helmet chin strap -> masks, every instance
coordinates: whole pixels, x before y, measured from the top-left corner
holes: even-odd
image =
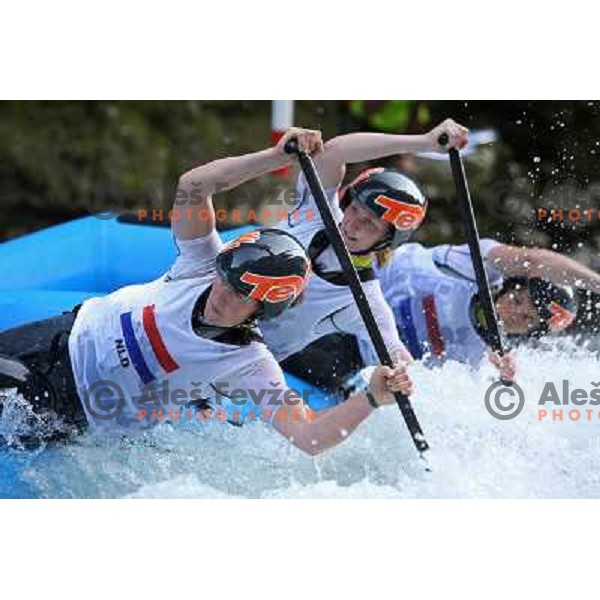
[[[363,251],[353,251],[349,250],[349,252],[352,256],[361,257],[366,256],[376,251],[375,247],[373,247]]]
[[[351,255],[356,256],[365,256],[378,251],[388,248],[390,244],[390,240],[383,241],[378,243],[366,250],[360,251],[349,251]]]

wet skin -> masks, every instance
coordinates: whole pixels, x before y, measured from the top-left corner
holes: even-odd
[[[514,290],[501,295],[496,301],[496,311],[499,319],[506,333],[516,335],[525,334],[529,331],[537,324],[538,320],[537,312],[526,290]]]

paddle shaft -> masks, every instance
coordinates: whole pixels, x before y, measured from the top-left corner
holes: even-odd
[[[342,268],[348,279],[349,286],[359,311],[379,359],[382,365],[390,367],[394,365],[369,304],[357,273],[333,215],[319,176],[314,165],[312,158],[305,152],[299,150],[296,140],[289,140],[285,146],[286,153],[297,155],[301,167],[322,218],[328,237]],[[420,453],[425,452],[429,447],[411,404],[408,396],[396,392],[395,399],[406,424],[414,444]]]
[[[501,355],[505,354],[498,324],[497,317],[488,279],[481,252],[479,240],[480,240],[474,213],[473,206],[467,182],[462,159],[458,150],[450,147],[449,153],[451,168],[457,192],[463,225],[469,247],[487,328],[490,338],[492,349]],[[442,134],[437,142],[444,147],[448,141],[447,134]]]

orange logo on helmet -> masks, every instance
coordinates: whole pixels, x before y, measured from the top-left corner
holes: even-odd
[[[423,207],[406,203],[380,194],[373,202],[387,210],[381,217],[386,221],[394,225],[397,230],[404,231],[411,230],[419,227],[425,217],[426,212]]]
[[[363,170],[351,183],[350,186],[355,186],[362,181],[366,179],[373,174],[380,173],[384,172],[386,170],[382,167],[374,167]]]
[[[550,308],[552,315],[548,320],[548,325],[551,331],[560,331],[568,327],[575,319],[576,315],[555,302],[551,302]]]
[[[254,243],[260,238],[261,232],[257,230],[243,234],[239,237],[228,244],[227,243],[226,249],[228,250],[237,248],[243,243]]]
[[[247,271],[239,279],[243,282],[254,286],[254,289],[250,292],[249,297],[258,302],[266,302],[275,303],[284,302],[290,299],[294,299],[301,294],[305,286],[308,275],[304,278],[298,275],[275,277],[255,274]]]

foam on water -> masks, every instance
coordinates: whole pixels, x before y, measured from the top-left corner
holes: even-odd
[[[451,362],[432,372],[417,364],[411,371],[418,391],[412,400],[431,447],[432,474],[424,471],[395,406],[376,411],[344,444],[315,459],[306,456],[273,431],[260,424],[237,427],[220,424],[163,425],[135,440],[101,440],[87,434],[71,446],[32,452],[3,451],[0,496],[25,497],[239,498],[449,498],[600,497],[600,421],[596,407],[594,420],[573,422],[560,422],[538,422],[538,400],[546,381],[554,381],[559,392],[564,378],[569,380],[571,388],[592,389],[592,381],[600,381],[600,365],[596,355],[563,341],[538,350],[525,349],[520,352],[518,381],[525,393],[526,403],[523,412],[510,422],[493,419],[484,407],[484,391],[495,379],[491,365],[474,372],[464,365]]]

